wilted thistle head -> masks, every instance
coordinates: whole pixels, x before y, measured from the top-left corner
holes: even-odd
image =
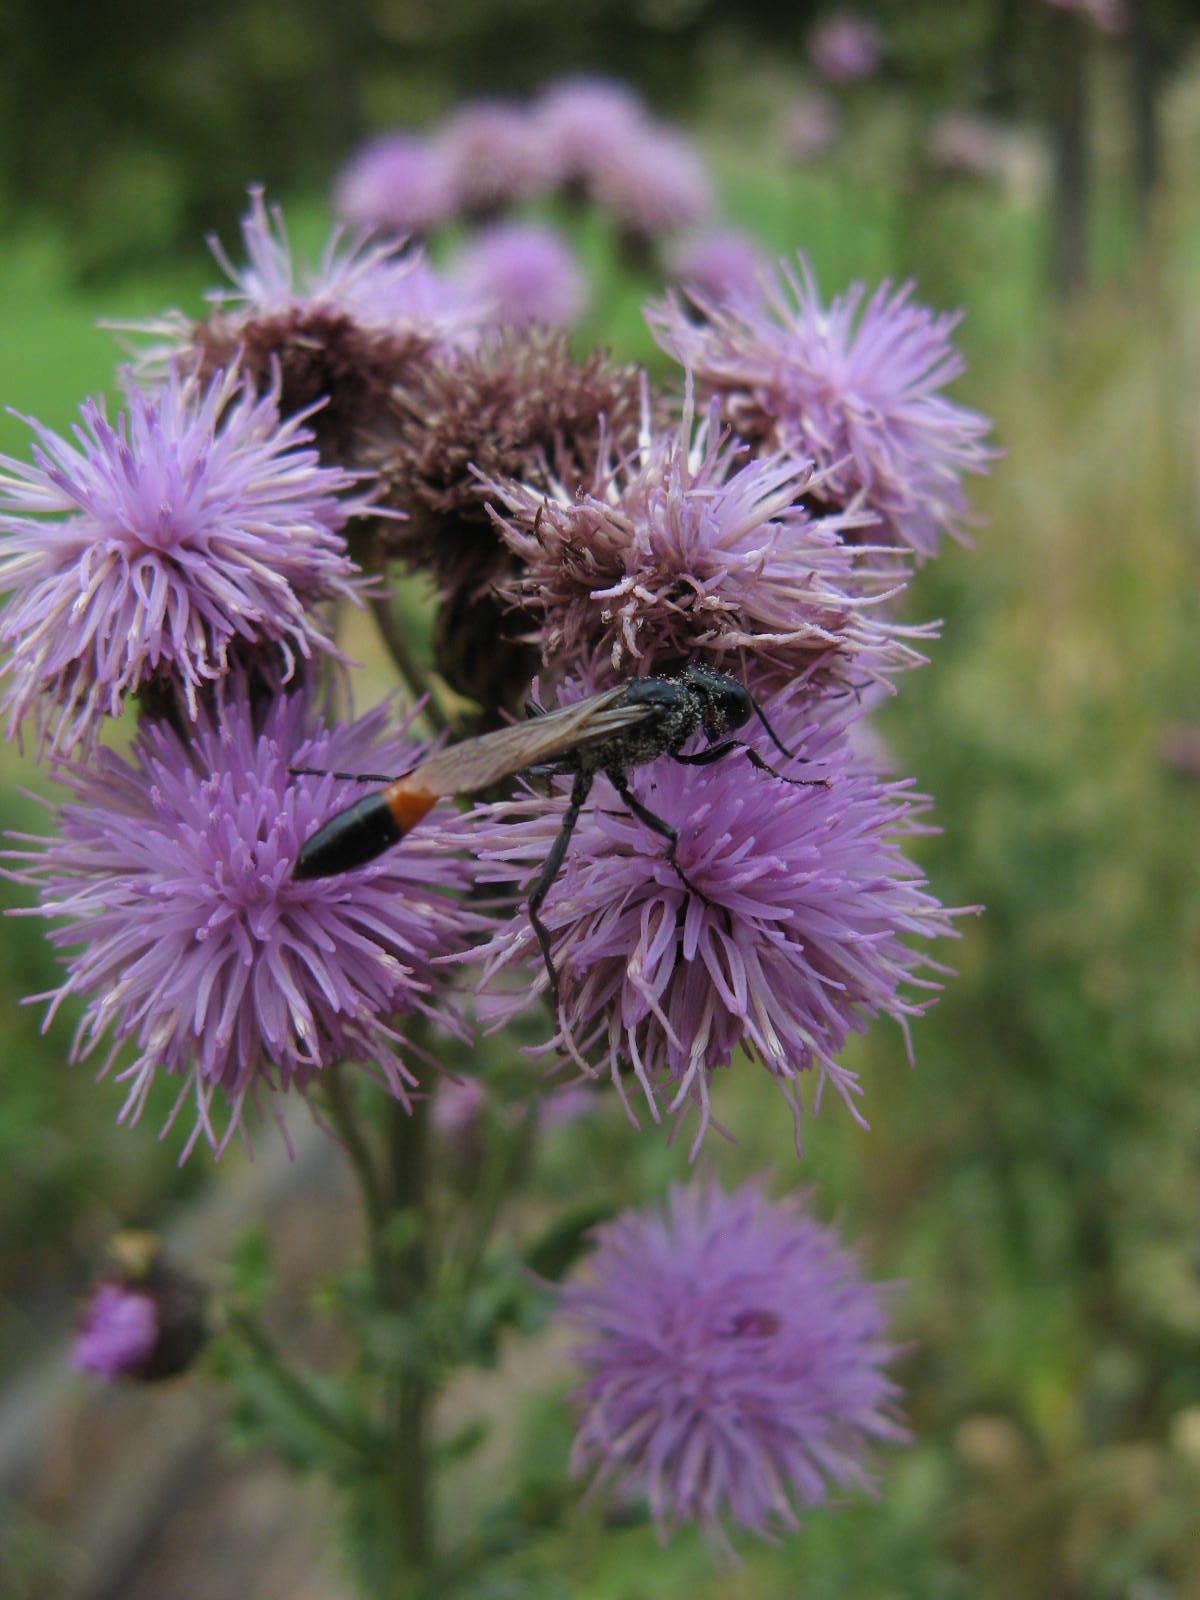
[[[615,366],[599,353],[577,362],[563,333],[532,326],[494,331],[450,364],[426,366],[392,396],[393,429],[376,462],[386,503],[405,512],[405,519],[383,528],[387,548],[414,570],[431,573],[439,589],[437,652],[439,669],[464,693],[486,705],[509,704],[523,693],[536,666],[536,651],[520,641],[530,629],[530,620],[496,595],[496,587],[511,578],[517,564],[499,536],[488,511],[492,483],[518,477],[534,484],[548,484],[552,473],[566,483],[578,483],[593,472],[606,428],[625,450],[636,440],[641,405],[640,376],[636,368]]]
[[[354,229],[405,236],[422,235],[452,217],[456,202],[450,174],[443,159],[426,136],[398,130],[375,137],[357,151],[337,177],[334,196],[335,209]]]
[[[448,268],[450,280],[460,288],[465,300],[479,305],[490,323],[520,325],[534,322],[554,327],[577,323],[586,305],[587,290],[579,264],[564,238],[551,227],[526,223],[496,223],[482,229],[467,242]]]
[[[673,1187],[663,1210],[629,1211],[595,1230],[596,1247],[583,1277],[560,1290],[557,1315],[580,1335],[573,1354],[586,1375],[573,1397],[579,1424],[571,1465],[622,1496],[646,1499],[663,1541],[680,1524],[697,1522],[720,1552],[729,1553],[729,1525],[770,1538],[799,1527],[799,1512],[828,1502],[830,1490],[873,1489],[867,1458],[875,1443],[907,1437],[894,1412],[900,1391],[884,1370],[896,1351],[888,1342],[884,1291],[863,1278],[859,1264],[834,1231],[807,1215],[801,1195],[771,1203],[752,1181],[728,1194],[712,1183]]]
[[[72,1055],[84,1058],[109,1037],[106,1073],[129,1043],[135,1058],[116,1075],[129,1086],[121,1119],[136,1120],[159,1070],[184,1080],[171,1120],[190,1097],[197,1117],[183,1154],[201,1133],[219,1152],[240,1123],[247,1104],[260,1106],[290,1088],[305,1093],[320,1073],[345,1057],[365,1061],[401,1101],[416,1079],[401,1057],[394,1015],[418,1011],[443,1016],[445,980],[433,963],[469,945],[476,921],[450,893],[465,883],[465,868],[451,853],[461,834],[455,819],[427,822],[409,846],[341,877],[296,883],[291,872],[301,845],[329,816],[363,792],[346,780],[293,777],[292,766],[342,770],[405,770],[419,752],[387,731],[386,707],[354,722],[327,727],[298,693],[253,706],[231,694],[217,719],[201,712],[185,743],[167,723],[142,724],[128,759],[103,749],[86,765],[61,764],[58,773],[71,798],[57,808],[58,833],[7,853],[22,865],[11,875],[37,888],[40,904],[24,914],[54,919],[50,942],[73,949],[65,980],[51,996],[45,1027],[68,996],[85,1000]],[[216,1126],[221,1105],[229,1122],[223,1134]]]
[[[236,267],[214,239],[209,244],[234,287],[212,291],[210,317],[200,324],[174,312],[140,329],[164,341],[142,353],[141,367],[154,374],[168,358],[202,365],[203,370],[237,361],[261,388],[275,382],[285,414],[326,401],[313,418],[323,453],[339,462],[356,461],[364,439],[377,431],[391,388],[428,360],[439,360],[474,340],[482,323],[480,310],[435,274],[419,251],[392,240],[343,243],[341,229],[334,232],[319,263],[310,269],[295,264],[280,207],[266,207],[261,189],[254,189],[241,228],[247,261]]]
[[[341,469],[321,467],[303,416],[280,422],[277,393],[257,397],[236,372],[218,373],[206,388],[195,374],[183,378],[173,368],[153,395],[130,386],[125,410],[110,424],[101,401],[85,401],[74,443],[29,418],[37,439],[32,465],[0,457],[0,586],[11,590],[0,616],[0,639],[10,652],[5,667],[9,738],[28,714],[37,715],[39,744],[61,753],[93,743],[104,718],[119,714],[126,696],[169,681],[195,718],[200,696],[246,654],[276,654],[280,678],[290,676],[298,660],[334,648],[316,606],[338,597],[356,599],[361,585],[341,531],[348,518],[365,510],[364,498],[345,495],[356,481]]]
[[[946,398],[940,391],[962,373],[965,364],[950,339],[960,316],[934,313],[912,301],[912,283],[895,290],[885,281],[864,305],[865,289],[858,283],[823,306],[810,265],[801,256],[798,274],[785,262],[778,278],[766,279],[758,302],[721,303],[698,296],[699,321],[673,299],[648,308],[648,319],[656,340],[692,374],[701,393],[716,395],[736,433],[763,449],[783,451],[798,461],[814,460],[822,473],[812,495],[830,507],[856,506],[880,518],[868,538],[933,555],[943,534],[960,535],[967,508],[961,481],[965,473],[985,473],[995,453],[985,445],[989,419]]]
[[[629,1073],[654,1115],[699,1110],[694,1156],[710,1121],[713,1077],[742,1053],[759,1061],[783,1091],[799,1126],[801,1076],[815,1073],[814,1106],[828,1082],[857,1118],[858,1078],[837,1059],[849,1035],[882,1013],[905,1023],[930,1005],[938,987],[928,974],[942,970],[907,941],[948,935],[952,922],[902,848],[907,835],[920,834],[926,802],[903,782],[884,782],[857,763],[834,705],[794,711],[780,697],[763,706],[782,741],[804,759],[790,762],[750,725],[738,734],[783,776],[757,769],[736,749],[712,765],[686,766],[666,757],[626,773],[634,797],[677,833],[676,872],[662,834],[636,817],[598,775],[540,916],[549,932],[562,996],[557,1033],[550,1043],[592,1072],[607,1072],[624,1101]],[[567,795],[561,790],[477,808],[472,834],[481,879],[514,884],[525,897],[539,876],[561,826]],[[528,1007],[529,991],[549,984],[524,904],[479,952],[484,962],[481,986],[516,977],[517,990],[488,992],[489,1020],[499,1022]]]
[[[689,402],[676,429],[656,432],[647,416],[637,452],[606,450],[589,485],[489,482],[498,530],[520,564],[512,592],[542,624],[543,660],[558,667],[605,656],[615,674],[689,660],[698,652],[717,667],[750,652],[789,677],[825,668],[853,680],[919,660],[896,628],[873,619],[872,602],[898,585],[898,571],[872,566],[870,550],[855,551],[844,535],[872,519],[850,513],[815,517],[802,501],[815,490],[810,463],[780,454],[750,457],[739,441],[726,437],[715,407],[695,424]]]

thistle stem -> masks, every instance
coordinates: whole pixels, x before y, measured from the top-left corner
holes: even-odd
[[[395,665],[414,694],[425,699],[424,714],[436,732],[445,732],[449,726],[449,720],[437,697],[435,686],[424,664],[413,650],[411,641],[388,595],[374,595],[369,598],[368,605],[383,641]]]

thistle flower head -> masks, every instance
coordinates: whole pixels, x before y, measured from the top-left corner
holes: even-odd
[[[190,1366],[207,1338],[203,1287],[159,1256],[143,1270],[115,1273],[100,1280],[92,1288],[71,1352],[72,1366],[110,1381],[122,1379],[153,1381],[178,1375]]]
[[[425,234],[454,215],[455,198],[449,171],[428,138],[397,130],[371,140],[356,152],[336,179],[334,203],[338,214],[357,230],[406,236]]]
[[[236,373],[218,373],[208,385],[170,369],[163,385],[150,396],[131,386],[126,409],[110,424],[101,401],[86,401],[73,443],[29,418],[36,437],[32,465],[0,457],[0,586],[11,591],[0,615],[0,641],[11,651],[5,666],[9,738],[28,713],[38,716],[39,741],[58,753],[93,743],[102,719],[119,713],[126,696],[167,678],[177,683],[194,718],[200,691],[225,675],[240,650],[275,647],[288,674],[298,658],[335,649],[315,607],[335,597],[356,599],[361,585],[341,532],[348,517],[365,509],[363,497],[346,497],[354,477],[320,465],[302,416],[281,423],[275,392],[258,398]]]
[[[444,590],[482,583],[509,561],[488,516],[489,482],[516,478],[544,484],[552,473],[572,487],[594,472],[605,428],[618,449],[631,448],[638,434],[641,403],[640,374],[636,368],[617,366],[598,353],[580,361],[573,359],[564,333],[535,327],[495,330],[450,365],[424,367],[393,398],[395,429],[379,467],[388,503],[404,511],[408,519],[388,531],[394,551],[415,567],[432,571]]]
[[[783,119],[780,132],[780,141],[786,154],[796,161],[801,163],[813,161],[829,152],[837,138],[840,126],[840,112],[836,101],[829,92],[810,92],[794,100],[790,105]]]
[[[811,464],[780,453],[746,459],[741,445],[724,434],[715,404],[696,425],[688,404],[676,429],[657,433],[647,418],[636,453],[606,451],[587,490],[494,480],[488,483],[498,530],[522,566],[513,592],[542,620],[544,660],[556,664],[607,653],[614,673],[652,670],[652,662],[689,660],[698,651],[716,665],[750,650],[791,676],[829,665],[870,676],[917,659],[896,628],[872,620],[871,599],[892,590],[899,580],[895,567],[872,567],[871,552],[852,549],[843,535],[872,519],[848,512],[818,518],[803,501],[815,489]]]
[[[852,12],[838,12],[823,18],[812,30],[808,43],[809,56],[818,72],[829,82],[838,84],[856,82],[871,76],[878,67],[882,52],[882,44],[878,29],[864,17]]]
[[[548,227],[526,223],[494,224],[480,231],[466,244],[450,266],[450,276],[466,300],[482,306],[490,322],[517,325],[535,322],[550,326],[570,326],[579,320],[587,301],[586,286],[576,258],[560,234]]]
[[[434,134],[432,142],[435,154],[446,170],[459,214],[468,217],[484,217],[548,188],[552,177],[551,157],[529,112],[520,105],[498,98],[481,98],[463,103]]]
[[[709,765],[687,766],[666,757],[626,773],[633,796],[678,835],[675,869],[663,834],[635,816],[598,775],[540,916],[550,935],[561,998],[556,1046],[592,1072],[607,1071],[624,1100],[624,1072],[630,1067],[653,1115],[699,1108],[694,1155],[708,1126],[712,1077],[741,1051],[758,1060],[781,1086],[799,1124],[801,1075],[816,1073],[816,1103],[828,1081],[851,1110],[860,1091],[856,1076],[836,1060],[849,1035],[883,1013],[902,1023],[924,1010],[933,998],[932,963],[906,941],[947,935],[952,923],[901,848],[906,835],[919,832],[925,802],[902,782],[882,782],[858,763],[837,717],[793,712],[779,698],[764,707],[782,741],[804,760],[789,762],[751,727],[741,732],[773,771],[760,770],[739,750]],[[562,791],[477,808],[473,839],[482,877],[516,884],[525,895],[536,882],[562,824],[567,795]],[[490,999],[496,1022],[528,1003],[529,986],[544,990],[549,982],[524,905],[484,948],[484,980],[520,973],[520,992]]]
[[[591,197],[611,216],[624,235],[637,242],[650,242],[673,230],[700,222],[712,212],[713,192],[705,164],[691,142],[673,130],[652,122],[632,129],[621,139],[614,139],[596,152],[589,183]]]
[[[624,160],[631,141],[650,124],[644,103],[629,86],[617,80],[596,76],[580,75],[559,80],[547,88],[533,106],[533,116],[541,141],[552,161],[556,183],[569,193],[590,194],[595,174],[613,159]]]
[[[579,1418],[572,1469],[624,1494],[646,1498],[663,1540],[681,1523],[698,1522],[718,1549],[728,1549],[728,1525],[769,1537],[798,1528],[800,1510],[827,1502],[830,1489],[873,1489],[867,1458],[875,1443],[906,1437],[894,1414],[899,1391],[884,1369],[896,1352],[888,1342],[884,1293],[866,1280],[837,1233],[808,1216],[801,1195],[771,1203],[753,1181],[728,1194],[712,1183],[673,1187],[663,1210],[629,1211],[595,1230],[596,1247],[585,1276],[560,1290],[558,1316],[580,1335],[574,1354],[585,1375],[573,1398]]]
[[[691,318],[676,300],[652,306],[646,314],[658,343],[690,371],[702,391],[720,397],[724,414],[741,437],[799,460],[814,460],[823,475],[813,494],[831,506],[860,505],[880,517],[879,538],[926,555],[935,554],[941,534],[959,535],[966,510],[962,476],[986,471],[994,453],[983,441],[991,426],[986,418],[946,398],[941,392],[965,367],[950,338],[959,316],[934,313],[912,301],[912,284],[895,289],[885,281],[864,305],[865,290],[859,283],[824,306],[809,264],[801,256],[798,273],[783,263],[780,278],[766,281],[758,303],[723,304],[700,297],[701,322]]]
[[[72,1363],[76,1368],[110,1380],[135,1372],[153,1351],[158,1335],[158,1320],[153,1299],[146,1293],[121,1282],[108,1280],[98,1284],[92,1292],[72,1348]]]
[[[667,266],[670,277],[689,294],[717,301],[757,298],[764,261],[761,249],[751,237],[734,229],[699,231],[683,235],[673,242],[667,253]]]
[[[209,293],[210,317],[200,324],[176,312],[132,330],[158,340],[139,353],[139,370],[154,379],[172,364],[198,365],[205,372],[234,363],[262,389],[275,386],[285,416],[317,406],[312,424],[324,456],[339,463],[361,459],[364,439],[375,436],[393,386],[427,363],[443,360],[474,341],[483,322],[482,310],[436,274],[419,251],[394,240],[344,242],[341,229],[335,230],[320,261],[312,268],[295,263],[280,207],[267,208],[261,190],[255,188],[242,227],[246,264],[236,266],[214,239],[209,244],[232,285]]]
[[[87,765],[63,764],[58,772],[71,797],[58,811],[59,833],[8,853],[23,865],[12,875],[38,888],[39,904],[27,913],[55,919],[50,942],[73,949],[63,984],[51,994],[46,1026],[68,995],[86,1001],[72,1054],[83,1058],[109,1037],[105,1072],[129,1043],[134,1059],[117,1074],[129,1087],[121,1118],[136,1119],[159,1070],[184,1080],[172,1118],[190,1096],[198,1119],[183,1154],[201,1133],[219,1151],[240,1124],[244,1107],[293,1088],[303,1093],[319,1073],[346,1056],[366,1061],[403,1101],[415,1078],[399,1054],[393,1015],[418,1011],[441,1016],[443,981],[433,963],[470,942],[474,921],[447,892],[463,885],[464,869],[448,852],[460,834],[456,820],[429,821],[406,847],[341,877],[298,883],[291,876],[297,852],[319,824],[363,791],[336,777],[296,778],[290,768],[400,771],[414,763],[414,748],[387,734],[385,708],[347,725],[327,727],[297,693],[255,707],[230,697],[218,722],[202,711],[185,742],[165,723],[143,723],[128,759],[104,749]],[[219,1133],[213,1103],[225,1105],[229,1126]]]

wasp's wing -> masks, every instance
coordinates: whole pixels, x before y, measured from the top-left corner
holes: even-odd
[[[472,794],[533,766],[559,759],[577,748],[593,745],[642,720],[653,711],[646,703],[618,707],[615,703],[626,690],[622,685],[509,727],[455,743],[435,753],[404,780],[405,785],[432,795]]]

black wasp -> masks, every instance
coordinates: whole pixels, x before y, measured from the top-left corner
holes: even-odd
[[[693,665],[672,676],[650,676],[605,689],[570,706],[531,715],[527,721],[446,746],[406,774],[333,816],[303,844],[292,875],[301,880],[338,874],[366,863],[403,838],[441,798],[483,792],[502,780],[522,773],[573,774],[572,788],[561,826],[528,901],[528,914],[544,958],[557,1011],[558,983],[549,934],[538,913],[561,867],[574,829],[598,772],[605,775],[632,814],[667,841],[666,857],[687,887],[702,898],[676,860],[678,831],[631,793],[625,770],[667,755],[688,765],[708,765],[740,747],[759,768],[774,771],[751,749],[729,736],[756,714],[781,754],[791,759],[750,692],[733,677],[704,665]],[[693,754],[680,753],[690,738],[701,731],[709,744]]]

